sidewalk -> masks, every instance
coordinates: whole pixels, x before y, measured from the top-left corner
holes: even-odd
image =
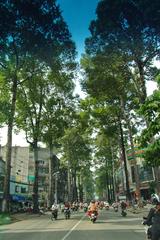
[[[43,215],[38,214],[40,213],[35,214],[29,213],[20,213],[12,214],[11,216],[12,222],[20,221],[24,220],[35,219],[45,215],[49,215],[49,212],[47,212]]]

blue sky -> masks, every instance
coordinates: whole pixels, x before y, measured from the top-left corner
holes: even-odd
[[[90,24],[91,20],[95,19],[96,15],[95,14],[96,8],[99,1],[100,0],[57,0],[57,3],[59,3],[64,19],[67,24],[72,35],[72,38],[76,45],[78,52],[80,58],[81,53],[84,52],[84,44],[85,38],[89,36],[90,34],[88,28]]]

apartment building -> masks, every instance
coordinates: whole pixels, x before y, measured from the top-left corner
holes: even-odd
[[[154,181],[155,179],[153,169],[152,167],[147,167],[144,163],[146,162],[145,161],[143,157],[144,150],[142,149],[135,148],[136,164],[137,162],[139,176],[140,180],[140,185],[141,195],[145,200],[150,198],[152,189],[150,187]],[[136,197],[136,184],[135,179],[136,181],[135,174],[135,170],[134,161],[132,155],[131,150],[129,149],[126,154],[127,160],[127,165],[129,181],[130,191],[132,195]],[[126,182],[124,168],[124,163],[121,161],[119,161],[119,168],[117,172],[118,191],[118,195],[123,194],[125,193],[126,189]]]
[[[12,200],[15,201],[21,202],[26,201],[28,193],[28,171],[29,153],[29,149],[30,148],[26,147],[13,146],[12,149],[11,169],[10,188],[10,192]],[[2,157],[5,162],[6,154],[6,146],[5,146],[3,147],[2,148]]]
[[[49,175],[48,177],[49,169],[49,160],[50,156],[49,154],[49,150],[45,148],[39,148],[38,151],[38,176],[39,174],[38,180],[39,203],[46,203],[48,198],[48,191]],[[34,179],[35,173],[35,169],[34,154],[32,150],[31,149],[29,154],[28,173],[29,189],[28,193],[29,199],[32,199],[33,189]]]

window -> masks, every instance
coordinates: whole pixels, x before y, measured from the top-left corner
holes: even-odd
[[[144,166],[140,167],[139,171],[140,179],[141,182],[154,180],[152,168],[150,167],[149,167]]]
[[[26,193],[26,188],[25,187],[21,187],[21,193]]]
[[[15,192],[18,193],[19,191],[19,186],[15,186]]]

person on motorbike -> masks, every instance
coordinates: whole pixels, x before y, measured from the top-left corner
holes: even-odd
[[[160,240],[160,201],[156,199],[152,202],[157,205],[154,207],[156,208],[151,208],[147,217],[143,224],[146,225],[151,226],[151,227],[148,233],[149,234],[151,235],[151,240]]]
[[[125,201],[122,201],[120,205],[121,207],[121,214],[122,216],[126,216],[127,215],[126,211],[127,205]]]
[[[118,202],[115,201],[112,205],[112,206],[114,210],[114,211],[118,211]]]
[[[92,200],[90,203],[89,208],[88,206],[89,211],[88,214],[90,217],[91,213],[94,213],[97,217],[98,213],[98,208],[96,203],[95,200]]]
[[[52,216],[56,219],[57,219],[58,213],[58,205],[55,203],[54,202],[51,208],[52,214]]]
[[[86,201],[83,205],[84,212],[87,212],[88,208],[88,203]]]

